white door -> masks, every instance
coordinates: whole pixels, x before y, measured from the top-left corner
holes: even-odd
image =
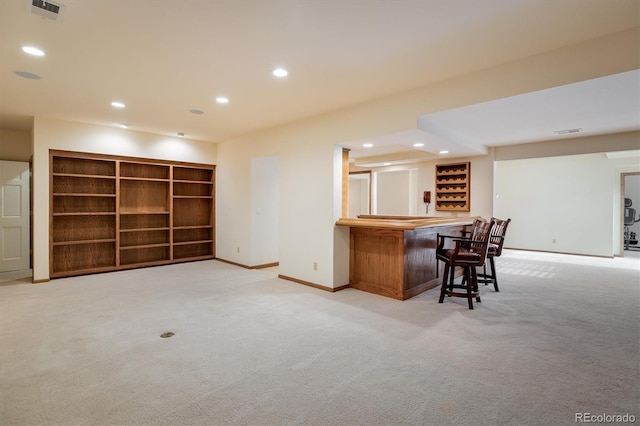
[[[29,215],[29,166],[28,162],[0,161],[0,272],[29,269],[29,244],[30,238]]]

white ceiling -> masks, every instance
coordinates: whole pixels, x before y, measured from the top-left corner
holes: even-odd
[[[488,147],[508,145],[548,140],[640,130],[640,69],[627,72],[544,90],[420,116],[415,130],[350,142],[344,145],[352,149],[350,156],[357,159],[358,165],[380,165],[391,160],[394,164],[432,157],[442,150],[449,150],[449,155],[470,156],[486,154]],[[377,151],[373,153],[361,146],[366,142],[373,143]],[[579,132],[564,134],[555,132],[572,129]],[[423,147],[414,147],[413,143],[424,143]]]
[[[182,132],[192,139],[216,142],[249,132],[313,116],[576,43],[638,26],[639,1],[629,0],[341,0],[59,0],[65,6],[62,23],[32,15],[29,0],[0,0],[0,128],[28,129],[33,115],[110,126],[127,122],[131,129],[165,135]],[[377,137],[375,151],[361,151],[356,140],[352,156],[392,155],[402,151],[414,152],[413,141],[426,139],[422,154],[444,147],[471,155],[483,153],[487,146],[554,138],[553,130],[581,127],[585,134],[638,129],[638,73],[634,72],[419,117],[419,129]],[[41,58],[27,56],[19,49],[24,45],[36,45],[47,53]],[[285,79],[276,79],[269,72],[279,65],[287,68],[291,74]],[[17,70],[41,75],[39,81],[18,77]],[[128,107],[118,111],[109,105],[114,100],[124,101]],[[228,105],[216,104],[215,97],[223,95],[231,99]],[[201,116],[188,113],[193,108],[205,111]]]

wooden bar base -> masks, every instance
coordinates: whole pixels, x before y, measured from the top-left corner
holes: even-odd
[[[439,277],[436,256],[437,234],[460,235],[465,226],[472,221],[465,220],[443,221],[434,220],[429,223],[421,223],[409,230],[406,223],[396,228],[387,223],[382,227],[375,226],[373,222],[364,221],[357,224],[350,219],[350,250],[349,285],[353,288],[400,300],[406,300],[432,288],[439,286],[442,281]]]

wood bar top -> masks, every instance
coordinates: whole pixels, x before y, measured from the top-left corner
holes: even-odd
[[[337,221],[335,225],[365,228],[378,228],[404,230],[414,230],[420,228],[448,225],[467,225],[473,223],[475,217],[449,218],[421,216],[396,216],[374,215],[362,215],[357,218],[342,218]]]

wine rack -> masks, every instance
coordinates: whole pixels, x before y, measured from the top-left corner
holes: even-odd
[[[463,162],[461,163],[456,163],[436,165],[436,198],[435,202],[437,211],[470,212],[470,162]]]

